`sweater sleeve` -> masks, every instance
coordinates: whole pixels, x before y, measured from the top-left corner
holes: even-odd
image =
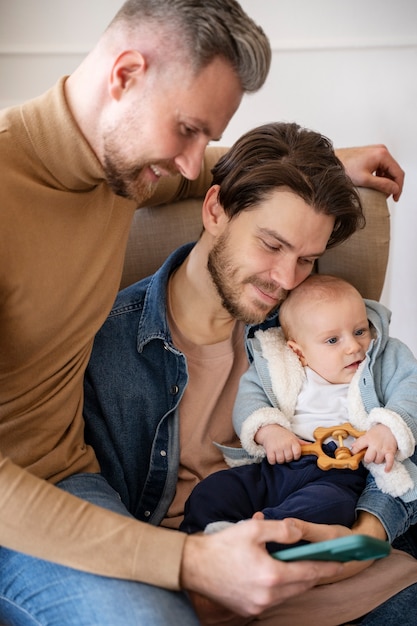
[[[261,380],[255,363],[253,362],[245,373],[241,377],[233,411],[233,425],[238,436],[241,438],[242,428],[246,420],[256,411],[263,408],[273,407],[274,403],[268,397]]]
[[[148,525],[133,518],[120,515],[91,504],[63,491],[46,481],[36,477],[12,463],[9,459],[3,457],[0,461],[0,534],[2,546],[94,574],[143,582],[175,590],[179,589],[180,569],[185,534]]]

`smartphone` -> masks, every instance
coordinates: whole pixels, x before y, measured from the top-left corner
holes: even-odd
[[[318,560],[348,562],[348,561],[377,559],[387,556],[391,550],[389,542],[364,535],[350,535],[335,539],[321,542],[311,543],[305,545],[287,548],[270,554],[275,558],[284,561],[309,560]]]

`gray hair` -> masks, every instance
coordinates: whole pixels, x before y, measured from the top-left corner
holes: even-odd
[[[241,83],[244,92],[254,92],[261,88],[267,78],[271,61],[271,51],[269,41],[262,29],[246,14],[236,0],[126,0],[109,26],[123,22],[131,29],[141,22],[153,23],[157,27],[174,33],[179,37],[193,68],[196,73],[205,67],[217,57],[221,57],[231,64]]]

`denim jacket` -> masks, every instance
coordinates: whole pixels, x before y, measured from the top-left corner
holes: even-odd
[[[166,295],[169,276],[184,260],[194,245],[187,244],[174,252],[157,272],[120,292],[105,323],[96,336],[85,378],[84,390],[85,394],[84,414],[86,425],[86,440],[95,450],[104,476],[118,493],[130,512],[138,519],[157,525],[162,521],[175,494],[179,461],[179,414],[178,407],[188,381],[186,357],[173,345],[166,314]]]
[[[130,512],[138,519],[157,525],[163,520],[175,493],[179,460],[179,404],[188,381],[186,357],[173,346],[166,315],[166,294],[168,279],[173,270],[181,264],[194,245],[188,244],[175,251],[155,274],[121,291],[105,323],[96,336],[85,380],[85,398],[84,413],[86,424],[86,441],[94,447],[104,476],[118,493]],[[417,502],[407,503],[380,492],[372,483],[361,496],[359,507],[376,515],[384,525],[391,540],[404,532],[411,523],[417,523]],[[276,316],[272,315],[260,328],[276,326]],[[247,341],[258,327],[248,327]]]
[[[166,315],[166,292],[169,275],[186,257],[192,246],[188,245],[175,252],[155,274],[121,291],[105,323],[96,337],[85,379],[85,401],[86,439],[95,449],[103,474],[117,491],[130,512],[138,519],[157,525],[163,519],[175,493],[179,460],[178,407],[188,380],[186,357],[173,346]]]

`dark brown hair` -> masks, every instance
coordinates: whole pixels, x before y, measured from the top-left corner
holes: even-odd
[[[242,210],[249,210],[268,198],[270,194],[280,187],[287,187],[300,197],[317,212],[335,216],[335,225],[327,246],[329,248],[339,244],[365,225],[365,221],[359,196],[353,184],[347,175],[342,164],[335,154],[331,141],[317,132],[303,128],[294,123],[270,123],[258,127],[243,135],[212,169],[213,183],[220,186],[219,201],[226,213],[231,219]]]

